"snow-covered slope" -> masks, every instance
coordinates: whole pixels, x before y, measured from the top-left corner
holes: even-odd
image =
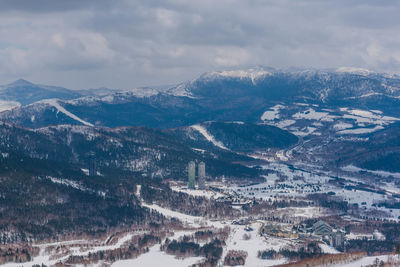
[[[257,81],[269,75],[272,75],[272,72],[262,68],[249,68],[251,69],[239,70],[218,71],[210,72],[206,73],[201,76],[202,79],[206,79],[231,78],[243,80],[247,79],[251,80],[252,84],[256,85]]]
[[[94,125],[90,123],[84,120],[83,120],[74,114],[73,114],[60,105],[57,99],[46,99],[48,100],[43,100],[40,102],[47,104],[56,108],[57,109],[57,113],[60,112],[61,112],[71,118],[87,126],[92,126]]]
[[[10,101],[0,100],[0,112],[7,110],[10,110],[14,108],[20,107],[22,105],[18,102],[14,101]]]
[[[228,150],[228,148],[226,148],[222,142],[215,140],[214,136],[213,136],[207,132],[206,128],[200,125],[193,125],[192,128],[200,133],[210,142],[214,145],[222,149]]]
[[[338,67],[340,68],[336,69],[336,72],[343,73],[347,73],[363,75],[367,76],[368,75],[372,74],[376,74],[376,72],[363,68],[351,67]]]

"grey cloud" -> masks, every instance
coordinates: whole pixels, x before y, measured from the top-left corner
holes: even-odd
[[[2,0],[0,3],[0,12],[4,12],[17,11],[31,13],[63,12],[71,10],[75,10],[87,8],[94,8],[101,7],[102,9],[112,7],[112,1],[104,0],[41,0]]]
[[[84,0],[56,1],[52,0],[24,1],[0,0],[0,69],[0,79],[9,81],[20,76],[38,80],[43,83],[50,82],[75,88],[102,86],[130,88],[134,86],[180,82],[197,76],[203,71],[253,65],[269,65],[277,67],[300,66],[322,67],[355,66],[370,68],[380,71],[400,72],[400,36],[396,33],[400,32],[400,2],[392,0],[372,1],[341,0],[333,1],[301,0],[297,1],[283,0],[207,0],[197,1],[175,0],[115,0]]]

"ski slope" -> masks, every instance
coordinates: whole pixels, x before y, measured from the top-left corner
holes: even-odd
[[[93,127],[94,125],[80,118],[74,114],[70,112],[63,107],[59,104],[57,99],[49,99],[41,101],[56,108],[58,111],[79,122],[87,126],[91,126]]]
[[[221,142],[216,140],[211,134],[207,132],[206,128],[202,126],[197,124],[198,125],[195,125],[191,126],[191,128],[197,131],[205,137],[208,141],[212,143],[216,146],[220,148],[226,150],[230,150]]]

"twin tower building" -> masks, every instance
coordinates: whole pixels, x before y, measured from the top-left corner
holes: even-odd
[[[191,189],[195,189],[195,182],[196,164],[194,161],[190,161],[188,165],[188,188]],[[206,180],[205,171],[205,164],[204,162],[200,162],[198,165],[198,189],[204,189],[205,187],[205,178]]]

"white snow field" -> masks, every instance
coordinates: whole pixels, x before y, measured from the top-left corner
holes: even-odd
[[[385,128],[379,125],[372,128],[362,128],[350,129],[338,131],[339,134],[363,134],[375,132],[379,130],[381,130]]]
[[[148,267],[185,267],[190,266],[202,260],[202,257],[190,257],[182,259],[177,258],[164,252],[160,250],[159,245],[156,245],[150,248],[149,252],[143,254],[138,257],[139,258],[126,260],[117,261],[110,266],[117,267],[129,267],[133,266]]]
[[[275,105],[264,112],[260,118],[263,122],[285,129],[298,136],[303,137],[311,135],[318,136],[323,135],[326,125],[331,129],[335,130],[338,135],[358,135],[372,133],[384,129],[384,126],[400,121],[400,118],[384,115],[382,111],[378,110],[368,110],[354,109],[346,107],[335,109],[320,108],[320,106],[301,103],[296,103],[297,108],[293,111],[293,107],[280,104]]]
[[[299,119],[314,120],[330,122],[335,121],[333,120],[339,117],[332,115],[329,114],[329,112],[320,112],[316,111],[312,108],[310,108],[302,112],[299,112],[293,115],[292,117],[295,119]]]
[[[266,239],[265,237],[259,235],[258,232],[259,229],[262,225],[262,223],[257,222],[250,225],[255,231],[249,232],[244,230],[245,226],[236,225],[232,227],[231,233],[226,242],[221,260],[223,262],[224,259],[229,250],[241,250],[246,251],[248,255],[244,266],[252,267],[256,267],[271,266],[283,263],[287,261],[285,259],[269,260],[264,260],[257,257],[258,251],[274,249],[274,250],[279,251],[279,249],[288,245],[292,243],[292,241],[280,239],[270,238]],[[251,237],[247,240],[243,238],[246,233]]]
[[[209,190],[204,190],[196,189],[196,190],[180,187],[182,186],[171,186],[171,189],[175,191],[185,193],[192,196],[197,196],[204,197],[209,199],[214,198],[214,199],[225,196],[223,194]]]
[[[270,108],[271,109],[266,111],[262,114],[261,119],[261,120],[265,121],[267,120],[272,121],[280,118],[280,113],[279,115],[280,109],[286,108],[285,106],[278,104],[274,106]]]
[[[342,171],[343,170],[351,172],[358,172],[362,171],[371,173],[384,177],[388,177],[392,176],[393,177],[400,178],[400,173],[389,172],[385,171],[377,171],[369,170],[357,167],[353,165],[348,165],[344,167],[342,167]]]
[[[334,125],[333,124],[334,129],[339,130],[344,130],[349,128],[353,128],[354,126],[354,125],[350,123],[339,122],[337,123]]]
[[[206,219],[202,217],[188,215],[183,213],[171,210],[160,206],[155,204],[151,204],[142,203],[142,206],[144,206],[157,211],[167,217],[176,218],[185,223],[189,226],[195,227],[212,226],[216,227],[217,228],[222,228],[227,225],[225,225],[218,221],[213,221]]]

